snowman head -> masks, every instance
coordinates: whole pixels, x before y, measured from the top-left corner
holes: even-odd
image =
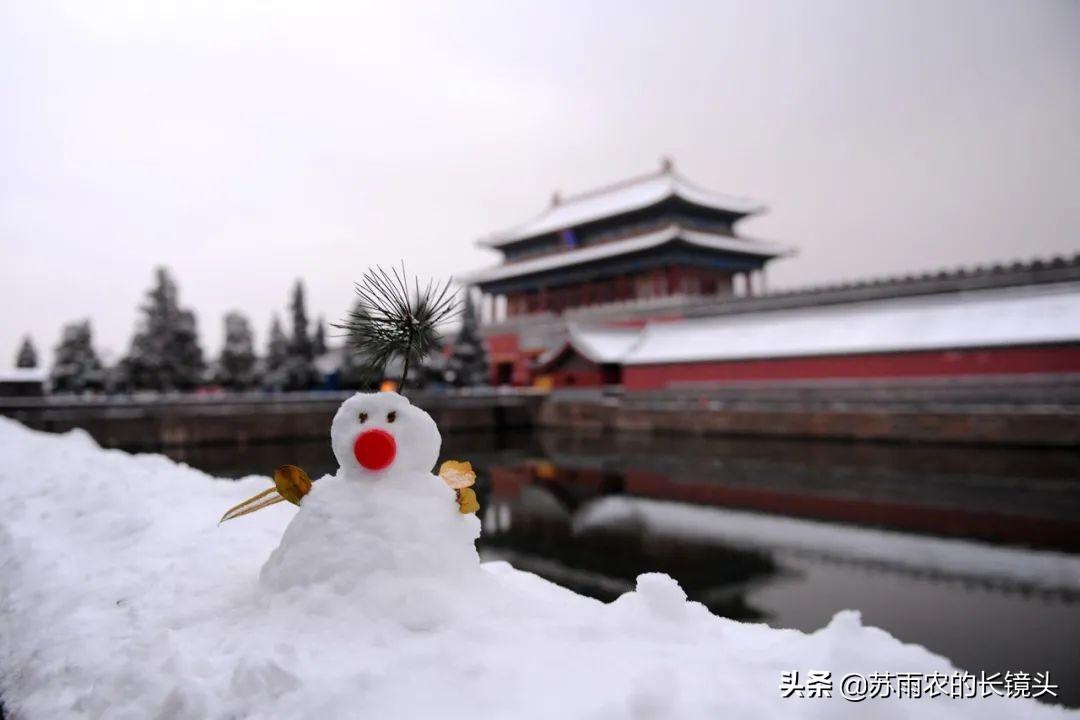
[[[331,437],[333,451],[340,466],[347,476],[364,477],[376,477],[402,471],[417,471],[430,472],[437,460],[442,438],[435,423],[427,413],[411,404],[405,397],[393,392],[373,393],[358,393],[342,403],[332,422]]]

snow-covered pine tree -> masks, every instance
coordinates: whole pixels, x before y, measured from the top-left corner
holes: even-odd
[[[348,334],[346,334],[340,365],[338,369],[339,383],[343,389],[353,389],[362,390],[371,389],[372,385],[371,378],[366,376],[364,369],[366,364],[360,351],[351,349]],[[357,302],[353,308],[352,313],[360,312],[361,305]]]
[[[29,335],[26,335],[23,340],[16,357],[16,367],[21,368],[36,368],[38,364],[38,359],[37,352]]]
[[[111,366],[107,366],[105,372],[105,391],[110,394],[130,394],[133,390],[131,383],[131,376],[128,357],[123,357]]]
[[[439,344],[431,354],[425,357],[421,363],[415,385],[421,388],[446,384],[446,373],[448,366],[448,359],[444,353],[444,345],[441,339]]]
[[[196,318],[192,310],[185,309],[180,312],[178,325],[174,334],[171,351],[176,360],[174,376],[177,389],[189,391],[194,389],[206,381],[206,364],[203,358],[203,352],[199,344]]]
[[[313,353],[316,358],[327,353],[327,346],[325,336],[325,322],[324,318],[321,314],[316,321],[315,327],[313,331],[312,342]]]
[[[100,360],[92,345],[92,332],[89,320],[69,324],[64,327],[60,344],[56,347],[54,363],[50,376],[52,391],[58,393],[78,393],[103,390],[105,382],[105,373]]]
[[[284,388],[286,377],[286,368],[289,352],[289,341],[282,328],[279,316],[275,313],[272,319],[268,337],[263,376],[263,384],[267,389],[280,390]]]
[[[228,312],[224,320],[225,338],[218,364],[216,381],[222,386],[230,390],[239,391],[249,390],[257,385],[259,380],[256,365],[253,334],[247,318],[239,312]]]
[[[290,309],[292,320],[292,333],[288,345],[288,357],[284,367],[284,389],[290,391],[307,390],[319,384],[320,378],[314,364],[314,349],[312,339],[308,332],[308,323],[302,282],[298,280],[294,288]]]
[[[156,270],[156,285],[148,292],[146,301],[140,308],[142,314],[125,363],[128,369],[128,379],[132,388],[165,391],[190,391],[202,383],[205,365],[201,348],[198,343],[196,320],[193,311],[179,307],[177,286],[165,267]]]
[[[470,289],[466,288],[465,297],[462,312],[462,325],[453,345],[453,350],[448,362],[445,374],[447,382],[458,387],[484,385],[489,384],[488,360],[485,346],[478,330],[478,324]]]

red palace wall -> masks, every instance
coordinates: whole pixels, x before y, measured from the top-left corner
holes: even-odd
[[[821,379],[917,377],[1080,372],[1080,345],[944,350],[914,352],[762,359],[623,366],[623,382],[626,389],[639,390],[661,389],[684,383],[718,383],[748,381],[771,381]]]
[[[567,387],[597,387],[604,384],[604,377],[598,366],[591,369],[582,368],[570,370],[561,370],[550,373],[550,377],[552,382],[552,386],[560,388]]]
[[[518,385],[527,385],[531,380],[530,367],[530,358],[519,345],[517,333],[502,333],[487,336],[484,340],[489,354],[489,377],[492,385],[508,384],[503,381],[509,379],[509,384]],[[508,365],[512,366],[509,378],[499,376],[503,368]]]
[[[676,265],[642,272],[511,293],[506,294],[507,317],[513,317],[547,311],[558,313],[566,309],[646,298],[664,297],[676,294],[711,296],[733,294],[733,271]]]

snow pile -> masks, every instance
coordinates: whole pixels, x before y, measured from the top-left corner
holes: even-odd
[[[347,402],[334,424],[334,447],[342,466],[336,476],[320,478],[300,509],[285,503],[217,527],[222,510],[268,485],[266,477],[222,482],[161,457],[101,450],[82,432],[46,436],[0,418],[0,490],[6,501],[0,521],[0,697],[13,718],[496,718],[938,717],[1064,717],[1066,712],[1028,700],[877,699],[855,704],[840,699],[782,698],[779,689],[783,672],[953,672],[949,661],[860,624],[857,613],[844,612],[813,635],[715,618],[664,575],[640,576],[636,590],[605,606],[502,563],[481,565],[472,546],[480,523],[459,513],[452,493],[420,464],[434,459],[424,441],[439,437],[403,400],[360,396]],[[382,471],[360,466],[359,436],[372,429],[395,436],[399,455]],[[393,424],[384,401],[397,410]],[[358,401],[368,418],[359,424]]]

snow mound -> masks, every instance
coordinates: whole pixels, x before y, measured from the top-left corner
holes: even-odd
[[[608,605],[583,597],[503,563],[479,564],[473,546],[479,523],[456,512],[452,496],[425,471],[364,475],[343,471],[320,480],[300,510],[286,503],[217,527],[223,509],[268,486],[268,478],[220,481],[164,458],[99,449],[83,432],[47,436],[0,418],[0,489],[6,504],[0,519],[0,699],[14,718],[386,718],[703,718],[730,717],[1051,718],[1069,714],[1031,700],[926,698],[915,700],[782,699],[779,688],[783,672],[953,672],[949,661],[861,624],[857,613],[841,613],[825,628],[810,635],[713,617],[665,575],[642,575],[636,589]]]
[[[264,587],[274,590],[298,589],[301,594],[311,596],[324,592],[336,596],[373,622],[395,618],[410,628],[433,627],[461,607],[486,579],[473,544],[481,528],[476,516],[459,514],[453,491],[428,473],[412,473],[395,477],[393,482],[367,485],[332,476],[317,481],[260,573]]]

